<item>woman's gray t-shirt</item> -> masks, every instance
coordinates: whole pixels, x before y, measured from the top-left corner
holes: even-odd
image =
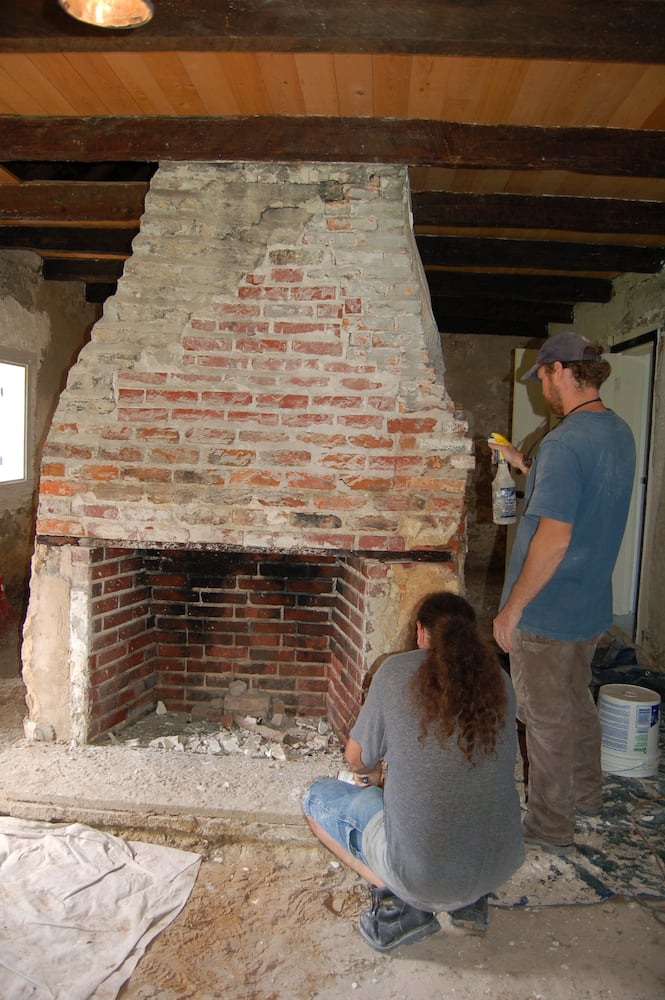
[[[363,763],[371,768],[383,760],[387,766],[384,793],[384,810],[369,822],[363,837],[363,851],[373,871],[402,899],[421,909],[439,911],[460,907],[495,889],[519,868],[523,860],[519,797],[515,786],[516,746],[515,701],[511,680],[504,674],[507,699],[504,727],[498,738],[495,753],[469,764],[457,746],[455,733],[443,749],[432,731],[419,743],[419,716],[411,691],[411,679],[427,654],[423,649],[389,657],[376,674],[351,736],[360,746]]]

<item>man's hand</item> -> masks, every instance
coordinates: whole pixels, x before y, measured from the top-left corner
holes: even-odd
[[[493,622],[493,632],[495,640],[501,649],[507,653],[511,653],[514,648],[512,638],[512,633],[516,628],[521,616],[521,611],[513,612],[506,605],[495,618]]]
[[[572,525],[541,516],[536,532],[531,540],[521,573],[515,582],[506,603],[493,622],[493,632],[496,642],[504,652],[511,653],[514,647],[512,636],[519,622],[524,608],[543,588],[552,577],[565,555],[572,535]]]

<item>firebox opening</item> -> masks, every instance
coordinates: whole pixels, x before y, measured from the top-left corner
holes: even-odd
[[[90,550],[92,640],[89,659],[89,741],[152,710],[160,700],[169,711],[190,713],[210,705],[218,706],[221,719],[232,681],[245,681],[249,698],[254,693],[258,704],[290,714],[326,715],[337,734],[345,730],[361,704],[363,681],[371,664],[367,662],[368,596],[389,570],[382,563],[356,555],[305,555],[187,550],[133,550],[102,546]]]

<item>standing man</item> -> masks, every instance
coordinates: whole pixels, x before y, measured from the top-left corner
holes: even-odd
[[[596,814],[602,806],[601,726],[590,690],[592,660],[599,636],[613,624],[611,578],[625,527],[634,478],[635,446],[628,424],[603,405],[598,392],[612,370],[601,356],[602,348],[571,331],[553,336],[544,343],[526,379],[539,380],[547,407],[562,420],[544,439],[527,477],[525,504],[510,558],[499,611],[493,626],[495,641],[510,657],[512,677],[517,696],[518,718],[525,724],[529,770],[526,813],[522,826],[526,840],[565,847],[574,841],[575,811]],[[510,464],[524,469],[523,457],[514,447],[500,449]]]

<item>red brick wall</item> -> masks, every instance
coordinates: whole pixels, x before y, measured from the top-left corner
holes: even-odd
[[[288,713],[325,714],[330,658],[331,619],[337,570],[334,557],[315,559],[279,555],[255,557],[247,553],[203,553],[189,552],[150,554],[149,559],[157,644],[155,665],[159,675],[159,694],[169,709],[183,711],[227,694],[230,681],[242,678],[251,690],[261,691],[281,701]]]
[[[160,168],[152,182],[141,227],[119,286],[69,377],[44,449],[37,529],[39,536],[85,538],[142,544],[206,544],[258,551],[359,551],[402,552],[426,548],[457,550],[467,469],[473,464],[466,424],[457,420],[442,379],[440,347],[409,224],[406,172],[394,167],[337,166],[275,170],[272,166],[170,164]],[[238,184],[251,175],[246,202],[238,203]]]
[[[344,741],[356,716],[367,685],[368,636],[373,627],[373,599],[381,595],[391,573],[391,564],[361,557],[304,556],[174,550],[129,550],[113,547],[74,550],[81,571],[88,573],[91,584],[90,714],[87,738],[95,739],[113,727],[140,717],[160,699],[170,711],[190,712],[225,697],[233,680],[244,679],[250,691],[262,692],[290,714],[326,715],[335,731]]]
[[[93,739],[114,726],[138,718],[154,706],[157,678],[155,672],[155,639],[152,625],[151,594],[140,553],[119,548],[101,547],[91,550],[81,549],[76,551],[80,562],[87,565],[91,586],[92,637],[89,654],[89,739]]]

